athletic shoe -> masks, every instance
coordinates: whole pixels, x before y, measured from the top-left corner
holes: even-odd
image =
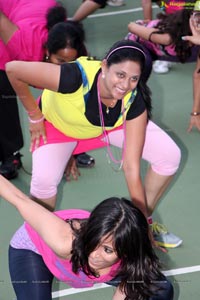
[[[178,237],[172,233],[168,232],[167,228],[163,225],[159,223],[155,222],[154,221],[152,225],[150,225],[153,235],[155,241],[157,242],[158,246],[159,246],[167,248],[175,248],[181,245],[183,241]]]
[[[4,161],[2,163],[0,167],[0,174],[9,180],[12,179],[16,178],[18,175],[18,171],[22,166],[21,157],[22,155],[18,152],[16,153],[15,153],[9,157]]]
[[[113,6],[117,7],[125,5],[125,4],[124,0],[108,0],[107,3],[109,6]]]
[[[90,168],[94,166],[95,164],[95,159],[91,156],[84,152],[85,153],[82,153],[75,155],[74,156],[76,160],[77,167],[84,168]]]
[[[153,63],[153,71],[158,74],[164,74],[168,73],[171,67],[172,67],[172,63],[167,61],[163,61],[157,60]]]

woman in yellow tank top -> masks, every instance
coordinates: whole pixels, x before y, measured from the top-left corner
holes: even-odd
[[[123,40],[114,44],[102,61],[97,61],[90,58],[81,58],[74,62],[65,63],[60,66],[44,63],[10,62],[7,66],[7,74],[12,85],[22,102],[29,116],[31,139],[31,151],[33,151],[33,165],[31,185],[31,195],[35,199],[52,210],[55,208],[57,187],[62,178],[65,166],[72,154],[84,152],[104,145],[107,149],[107,156],[114,169],[118,170],[123,169],[131,199],[151,222],[151,215],[160,197],[168,185],[179,166],[180,160],[180,150],[168,135],[150,120],[151,112],[151,102],[150,93],[146,83],[146,69],[149,64],[147,52],[136,42]],[[177,247],[183,241],[169,232],[165,231],[153,236],[160,246],[169,247]],[[38,107],[28,87],[29,85],[40,86],[45,89],[41,99],[41,108]],[[147,160],[150,165],[143,185],[140,173],[140,164],[141,158]],[[122,148],[121,159],[116,159],[112,152],[111,145]]]

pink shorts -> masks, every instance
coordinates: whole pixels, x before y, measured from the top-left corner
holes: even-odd
[[[77,144],[73,152],[73,154],[77,154],[100,148],[106,146],[106,142],[102,140],[104,138],[103,134],[95,138],[83,139],[79,139],[70,137],[64,134],[54,127],[50,122],[46,121],[45,120],[45,125],[47,140],[47,144],[65,143],[68,142],[76,142]],[[109,131],[110,132],[121,129],[123,127],[121,126]],[[39,146],[43,146],[44,144],[42,138],[41,138]]]

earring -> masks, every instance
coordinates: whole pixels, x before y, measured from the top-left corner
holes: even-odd
[[[105,74],[103,72],[102,76],[103,80],[105,78]]]
[[[45,57],[46,62],[47,61],[49,60],[49,56],[47,54]]]

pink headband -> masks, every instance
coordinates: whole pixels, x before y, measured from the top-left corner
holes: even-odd
[[[146,56],[144,52],[144,51],[141,50],[141,49],[134,46],[130,46],[126,45],[128,46],[121,46],[114,49],[107,55],[106,59],[108,60],[111,55],[115,52],[121,49],[126,49],[127,48],[134,49],[140,52],[144,55],[144,56],[146,60]]]

